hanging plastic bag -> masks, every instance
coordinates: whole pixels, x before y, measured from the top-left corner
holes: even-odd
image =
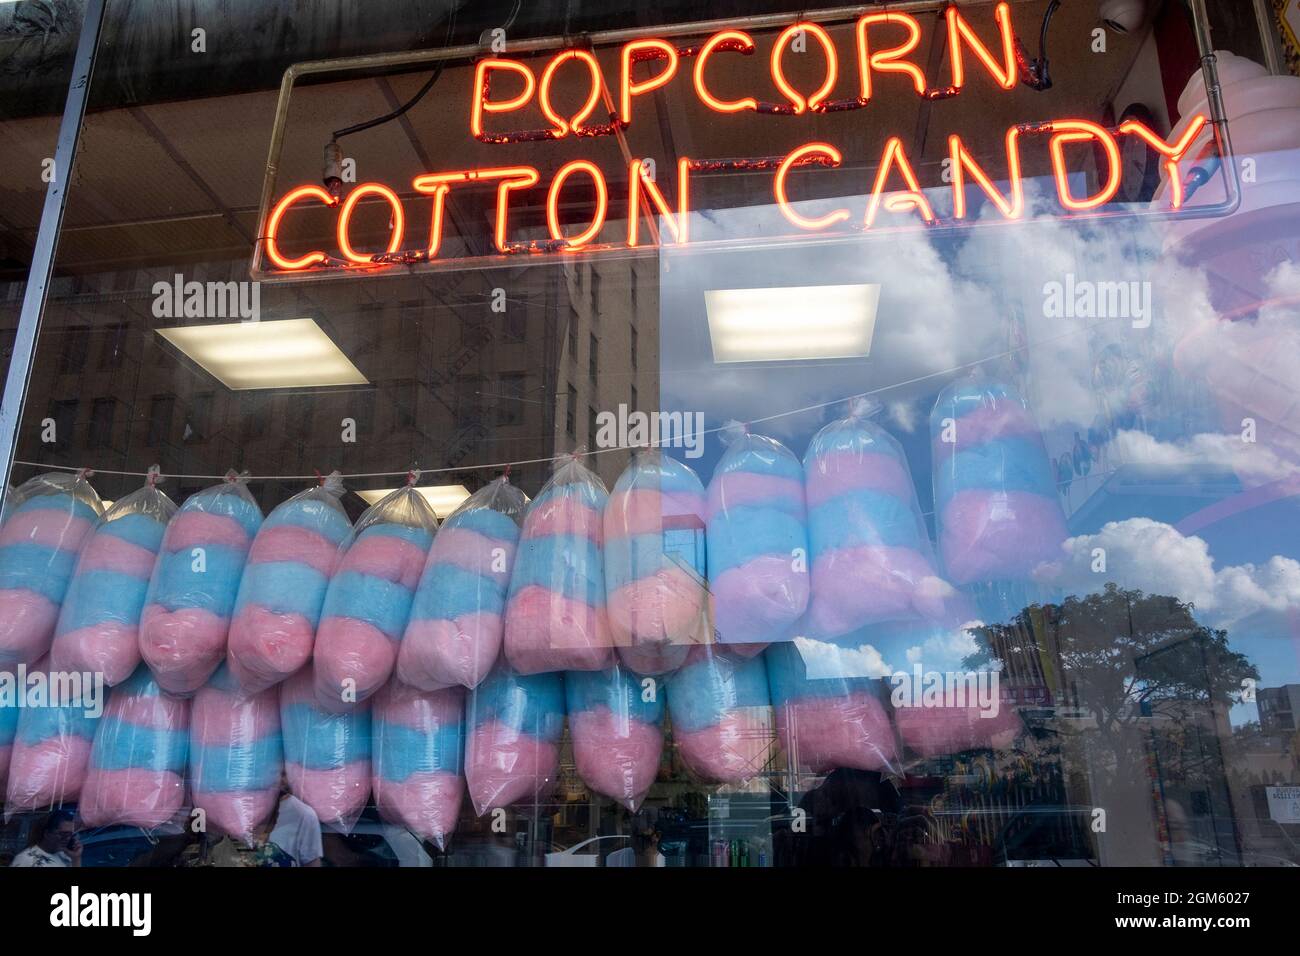
[[[247,692],[261,691],[286,679],[310,662],[321,609],[340,551],[351,533],[351,523],[339,501],[345,490],[339,472],[335,472],[276,507],[266,519],[252,544],[240,585],[230,629],[228,654],[231,671]]]
[[[6,819],[15,812],[38,810],[77,801],[84,785],[94,734],[106,703],[107,688],[97,682],[86,682],[81,674],[54,676],[46,658],[26,670],[26,686],[16,686],[16,692],[24,695],[24,706],[20,709],[10,763],[5,805]]]
[[[502,643],[505,605],[525,504],[524,494],[501,476],[474,493],[444,521],[433,542],[416,594],[396,665],[399,680],[426,691],[459,685],[472,689],[483,680],[499,656]]]
[[[860,630],[833,639],[802,634],[789,641],[772,644],[765,653],[768,677],[778,736],[791,767],[821,775],[839,767],[875,771],[897,767],[897,747],[888,709],[881,697],[881,682],[890,668]]]
[[[760,652],[771,641],[788,639],[792,627],[805,612],[810,594],[809,553],[803,469],[797,457],[775,439],[750,434],[742,425],[726,429],[722,434],[727,445],[708,487],[707,547],[715,632],[719,646],[748,657]]]
[[[581,464],[576,456],[566,456],[527,510],[511,579],[504,633],[505,655],[514,671],[523,675],[568,670],[601,670],[613,662],[612,642],[606,612],[603,561],[603,514],[608,495],[601,479]]]
[[[49,473],[32,478],[6,496],[4,524],[0,526],[0,666],[32,664],[47,654],[56,628],[59,612],[72,578],[78,554],[104,509],[98,495],[86,480],[86,471],[75,474]]]
[[[140,662],[139,625],[149,584],[167,525],[176,512],[176,506],[157,486],[159,476],[155,466],[143,486],[116,502],[92,531],[80,553],[75,572],[63,602],[51,651],[51,663],[54,670],[102,672],[108,685],[117,685],[131,676]]]
[[[377,808],[384,820],[404,827],[443,850],[456,825],[466,788],[463,770],[465,688],[456,686],[434,691],[422,691],[393,679],[373,699],[374,760],[372,784]]]
[[[703,486],[691,469],[654,447],[638,450],[615,484],[604,511],[605,581],[610,633],[623,664],[639,674],[662,675],[682,665],[691,647],[709,639],[704,611],[706,590],[705,497]]]
[[[653,677],[641,677],[616,665],[604,672],[575,671],[565,674],[565,693],[576,769],[580,777],[593,791],[612,798],[633,812],[641,804],[658,774],[663,746],[662,724],[664,711],[662,682]]]
[[[809,624],[816,633],[842,634],[879,621],[942,616],[947,603],[958,597],[955,589],[937,575],[928,536],[904,453],[896,440],[868,418],[880,408],[866,399],[855,399],[847,417],[828,424],[811,440],[804,462],[812,567]]]
[[[563,731],[565,710],[563,679],[560,673],[521,675],[500,663],[468,697],[466,713],[467,733],[465,767],[468,790],[475,812],[480,816],[493,809],[523,801],[539,802],[549,795],[558,774],[560,743]]]
[[[274,689],[252,694],[244,693],[225,664],[221,664],[208,683],[197,692],[192,702],[189,765],[190,785],[194,807],[203,811],[208,831],[223,834],[252,846],[257,829],[270,819],[280,797],[284,765],[278,694]]]
[[[742,784],[763,771],[773,756],[774,739],[772,710],[763,656],[740,658],[718,654],[710,645],[692,648],[685,664],[668,679],[667,702],[673,737],[683,762],[694,775],[710,783]]]
[[[88,828],[120,824],[152,829],[162,826],[183,808],[186,792],[185,777],[189,744],[190,700],[163,693],[148,668],[141,664],[129,678],[116,686],[97,728],[91,750],[89,766],[78,809],[82,824]]]
[[[246,477],[230,472],[223,482],[189,497],[168,526],[152,578],[140,628],[140,654],[164,689],[173,694],[192,695],[209,679],[224,658],[231,615],[250,545],[262,522],[262,513],[246,486]]]
[[[940,393],[930,419],[934,467],[934,491],[940,553],[950,579],[960,585],[986,581],[1027,579],[1038,564],[1061,558],[1061,546],[1068,534],[1051,466],[1040,433],[1024,401],[1012,387],[976,375],[951,384]]]
[[[333,711],[345,710],[368,699],[387,682],[395,666],[399,645],[407,625],[414,596],[437,528],[435,513],[414,486],[419,474],[413,472],[406,486],[386,496],[363,514],[328,586],[312,658],[317,702]]]
[[[321,823],[350,832],[361,814],[370,796],[371,759],[371,712],[368,704],[342,713],[332,713],[321,708],[315,699],[311,668],[305,667],[280,685],[280,711],[286,775],[292,792],[315,811]]]
[[[20,711],[17,705],[16,694],[7,693],[0,696],[0,793],[6,792],[9,769]],[[0,685],[18,689],[16,674],[12,671],[0,670]]]

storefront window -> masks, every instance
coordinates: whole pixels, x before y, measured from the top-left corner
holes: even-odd
[[[1284,19],[1203,11],[1203,4],[1095,5],[1021,0],[832,12],[804,22],[795,4],[725,3],[706,28],[681,4],[463,5],[434,27],[396,3],[340,4],[340,19],[276,6],[277,44],[250,4],[201,5],[164,29],[135,7],[110,7],[18,438],[0,551],[0,673],[88,674],[106,695],[102,717],[66,706],[53,721],[0,717],[0,770],[8,770],[1,855],[24,854],[59,806],[73,811],[82,865],[579,866],[1300,866],[1300,433],[1296,428],[1300,71]],[[34,179],[15,194],[0,315],[11,341],[42,192]],[[46,97],[0,127],[33,169],[61,108]],[[1199,45],[1209,43],[1223,98],[1207,96]]]

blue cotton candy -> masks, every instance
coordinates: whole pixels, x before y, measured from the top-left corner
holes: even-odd
[[[511,592],[516,593],[525,586],[536,585],[593,607],[603,607],[605,603],[605,584],[601,549],[589,538],[569,535],[548,535],[543,537],[521,539],[515,560],[511,582]]]
[[[103,622],[136,624],[139,620],[149,582],[134,575],[105,570],[96,569],[82,572],[74,578],[67,592],[58,625],[59,632],[64,633]]]
[[[366,622],[377,628],[393,641],[400,640],[408,619],[413,593],[399,583],[353,571],[344,571],[335,575],[327,592],[321,618],[344,617]]]
[[[375,772],[382,778],[401,783],[417,773],[461,773],[463,768],[464,727],[463,721],[450,725],[441,725],[433,734],[414,729],[401,723],[384,721],[376,717],[374,724],[375,739],[379,741],[375,750]]]
[[[190,769],[196,789],[216,793],[264,790],[276,787],[279,783],[283,759],[283,747],[281,734],[277,733],[251,742],[233,742],[228,745],[199,745],[191,751]]]
[[[296,562],[277,562],[260,563],[252,566],[256,573],[250,573],[244,577],[239,598],[239,606],[258,605],[277,613],[299,613],[314,625],[318,622],[323,599],[329,584],[329,578],[313,568]]]
[[[530,675],[519,675],[499,666],[472,692],[468,709],[472,728],[491,720],[537,738],[553,742],[558,741],[563,733],[565,710],[564,688],[561,675],[555,672]]]
[[[655,693],[650,701],[644,700],[640,677],[622,668],[607,671],[570,671],[565,673],[564,681],[567,710],[570,715],[603,707],[615,714],[626,715],[631,719],[648,724],[660,724],[664,713],[663,694]]]
[[[57,605],[62,602],[75,568],[78,554],[64,549],[56,549],[34,543],[18,543],[0,547],[0,589],[26,589],[36,592]]]
[[[187,730],[141,727],[125,722],[105,718],[97,735],[91,755],[91,767],[107,770],[137,770],[157,772],[169,771],[183,775],[188,757],[189,737]]]
[[[282,731],[285,761],[303,766],[309,770],[323,771],[340,769],[353,762],[370,759],[371,749],[371,713],[369,708],[357,708],[349,712],[336,714],[327,712],[304,701],[299,701],[281,707]]]
[[[708,654],[696,656],[667,680],[668,709],[674,727],[693,733],[716,725],[730,712],[740,708],[768,706],[770,702],[767,678],[762,656],[746,660],[735,660]]]
[[[171,611],[180,608],[195,608],[208,611],[219,617],[228,617],[233,607],[245,563],[246,555],[224,545],[203,546],[205,571],[194,571],[195,557],[191,549],[160,555],[155,570],[151,601]]]

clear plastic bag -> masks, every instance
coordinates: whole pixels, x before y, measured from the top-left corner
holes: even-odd
[[[639,449],[614,485],[604,512],[604,562],[606,597],[610,632],[622,663],[639,674],[658,675],[673,671],[684,662],[690,647],[709,640],[705,607],[706,585],[705,492],[693,470],[656,448]]]
[[[711,645],[692,648],[684,665],[667,680],[667,703],[674,743],[686,767],[699,778],[710,783],[741,784],[761,773],[772,759],[775,745],[772,710],[763,656],[741,658],[717,653]]]
[[[72,578],[78,554],[103,512],[102,502],[83,474],[47,473],[30,479],[6,496],[4,521],[0,528],[0,666],[32,664],[47,654],[56,629],[59,612]]]
[[[852,401],[849,416],[826,425],[811,441],[804,460],[811,557],[811,593],[808,615],[809,629],[820,634],[842,634],[879,621],[943,617],[947,605],[958,596],[955,589],[937,575],[929,538],[905,456],[897,441],[869,418],[880,408],[864,398]]]
[[[794,640],[772,644],[766,651],[767,671],[778,736],[791,768],[822,774],[840,767],[871,771],[891,770],[897,767],[898,749],[889,710],[881,696],[881,681],[890,669],[862,631],[831,638],[800,633]]]
[[[281,722],[286,775],[291,791],[316,813],[321,823],[350,833],[370,797],[372,721],[369,704],[341,713],[332,713],[321,708],[315,699],[311,668],[305,667],[279,685]]]
[[[410,618],[398,654],[396,669],[399,679],[411,686],[429,691],[457,685],[472,689],[487,675],[500,653],[503,635],[505,604],[526,501],[522,492],[501,476],[474,493],[445,520],[434,539],[413,601]]]
[[[82,826],[96,827],[120,824],[155,830],[171,820],[184,806],[186,791],[185,778],[189,747],[190,701],[164,693],[146,666],[140,665],[129,678],[116,686],[96,730],[88,770],[78,809]]]
[[[386,496],[362,515],[332,577],[323,604],[312,661],[317,702],[331,711],[346,710],[368,699],[387,682],[395,666],[399,645],[408,622],[412,603],[438,525],[434,511],[414,487],[415,474],[408,485]]]
[[[261,691],[283,681],[310,663],[323,602],[341,551],[352,531],[351,522],[338,499],[346,492],[338,471],[274,508],[262,525],[251,546],[239,588],[229,634],[228,659],[231,672],[247,692]]]
[[[527,509],[511,579],[504,633],[504,650],[511,667],[521,675],[570,670],[600,670],[612,664],[613,648],[606,610],[603,551],[603,514],[608,495],[600,478],[580,463],[576,456],[567,456]]]
[[[662,683],[653,677],[640,677],[619,665],[603,672],[581,671],[568,672],[564,678],[569,725],[577,773],[593,791],[612,798],[633,812],[641,804],[658,774],[664,741],[662,726],[664,710]]]
[[[959,585],[985,581],[1027,579],[1039,564],[1061,558],[1061,547],[1068,533],[1052,469],[1038,427],[1020,395],[1010,386],[975,375],[949,385],[940,393],[930,418],[934,468],[934,491],[939,550],[949,578]]]
[[[222,483],[200,491],[186,500],[168,526],[150,584],[139,632],[141,655],[165,691],[191,696],[207,681],[225,657],[230,620],[250,546],[262,522],[261,510],[246,487],[246,477],[230,472]]]
[[[242,690],[224,663],[197,693],[192,701],[189,764],[190,786],[194,808],[203,811],[206,829],[253,846],[258,829],[270,819],[281,796],[284,765],[278,694],[274,688],[250,695]]]
[[[565,712],[563,678],[558,672],[522,676],[501,662],[469,696],[466,708],[467,735],[464,772],[471,801],[477,815],[521,801],[541,802],[548,796],[557,778]]]
[[[140,662],[139,626],[149,584],[168,523],[176,513],[176,505],[157,486],[159,475],[153,469],[144,486],[118,500],[95,527],[83,547],[61,609],[50,657],[54,670],[102,672],[107,683],[114,686],[131,677]]]
[[[752,657],[772,641],[789,639],[791,629],[807,609],[810,588],[809,551],[803,468],[797,457],[777,440],[749,433],[741,426],[723,430],[723,440],[729,441],[708,485],[707,549],[714,624],[717,643],[736,653]]]
[[[384,820],[404,827],[443,850],[455,828],[466,789],[463,769],[465,688],[456,686],[434,691],[422,691],[393,679],[373,699],[374,756],[372,785],[377,808]]]
[[[17,729],[20,711],[14,695],[5,694],[0,696],[0,794],[6,790],[13,745]],[[17,688],[16,675],[13,670],[0,669],[0,683]]]
[[[80,675],[67,675],[62,679],[52,680],[48,657],[26,669],[25,680],[18,683],[17,692],[24,695],[25,706],[20,709],[10,761],[5,804],[6,820],[15,812],[38,810],[77,801],[85,781],[93,739],[106,702],[107,688],[94,682],[87,684]]]

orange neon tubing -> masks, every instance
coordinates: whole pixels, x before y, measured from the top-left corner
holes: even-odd
[[[317,199],[326,206],[336,205],[333,196],[320,186],[312,185],[304,185],[290,191],[273,208],[268,219],[264,247],[267,257],[277,269],[295,271],[326,262],[328,257],[324,252],[314,251],[295,259],[287,258],[280,253],[278,246],[278,234],[281,222],[288,209],[302,199],[308,197]]]
[[[902,60],[918,46],[922,36],[921,26],[915,18],[905,13],[887,12],[863,15],[856,24],[857,49],[860,75],[860,97],[864,102],[872,97],[871,71],[903,73],[911,77],[914,88],[918,94],[926,90],[926,82],[923,72],[916,64]],[[871,53],[867,39],[868,28],[875,24],[900,24],[907,28],[908,38],[900,45]]]
[[[957,134],[950,135],[948,139],[952,170],[954,198],[954,219],[964,219],[967,214],[964,175],[967,171],[1007,220],[1021,219],[1024,211],[1024,202],[1018,141],[1020,130],[1012,126],[1006,133],[1006,149],[1010,197],[1009,201],[999,192],[985,172],[974,160]]]
[[[1120,186],[1121,176],[1120,154],[1116,140],[1104,127],[1088,120],[1058,120],[1051,123],[1053,133],[1049,141],[1052,166],[1057,188],[1058,198],[1062,206],[1073,211],[1084,211],[1103,205],[1112,199]],[[1096,195],[1082,200],[1074,199],[1070,194],[1063,145],[1068,142],[1082,142],[1095,138],[1102,146],[1107,155],[1108,173],[1105,185]]]
[[[797,148],[784,158],[777,169],[774,185],[774,194],[782,213],[792,223],[800,228],[811,231],[823,230],[848,219],[850,215],[848,209],[840,208],[818,218],[807,218],[795,212],[788,199],[786,189],[786,178],[794,163],[805,156],[819,154],[831,159],[834,166],[839,166],[842,161],[842,154],[830,144],[814,142]]]
[[[685,244],[689,237],[689,190],[688,181],[690,162],[689,158],[681,157],[678,163],[678,211],[676,220],[663,194],[655,182],[649,179],[644,172],[644,160],[633,160],[629,167],[628,246],[635,249],[639,244],[640,205],[639,200],[643,186],[651,202],[664,219],[673,235],[676,243]]]
[[[935,218],[929,202],[921,192],[918,181],[904,151],[901,138],[895,136],[888,139],[875,180],[865,219],[865,226],[869,228],[873,223],[881,201],[881,197],[891,166],[896,164],[909,189],[885,200],[885,209],[895,212],[914,207],[926,222],[932,222]]]
[[[1177,209],[1182,206],[1184,197],[1183,184],[1179,172],[1178,165],[1208,121],[1204,114],[1198,114],[1194,118],[1181,138],[1174,144],[1167,143],[1142,123],[1132,119],[1123,121],[1117,130],[1121,133],[1133,133],[1142,138],[1146,143],[1166,157],[1164,164],[1170,183],[1171,209]]]
[[[742,45],[744,55],[752,54],[756,46],[750,34],[737,30],[726,30],[713,35],[701,48],[697,56],[693,76],[695,89],[700,100],[707,106],[717,112],[728,113],[757,110],[758,104],[755,98],[749,97],[728,101],[716,98],[708,91],[705,79],[705,70],[707,59],[719,45],[725,42],[733,41]]]
[[[652,38],[628,42],[621,50],[620,120],[628,124],[631,120],[631,98],[666,85],[673,77],[677,71],[679,58],[676,48],[665,40]],[[657,58],[668,60],[668,66],[658,74],[640,83],[632,81],[631,74],[634,52],[643,51],[656,51],[661,55]]]
[[[350,242],[349,229],[351,216],[359,200],[367,195],[378,195],[387,200],[392,210],[392,233],[386,253],[391,255],[401,247],[404,237],[404,215],[400,198],[389,187],[376,183],[365,183],[354,188],[343,203],[337,222],[337,242],[339,250],[344,258],[351,262],[359,264],[371,264],[371,255],[356,252]]]
[[[544,116],[556,126],[556,138],[563,137],[571,131],[576,134],[582,130],[582,125],[596,109],[603,84],[599,63],[591,53],[584,50],[573,49],[557,54],[543,73],[538,90],[539,103]],[[577,60],[587,65],[591,78],[590,95],[578,112],[568,119],[561,116],[554,110],[550,102],[550,87],[556,72],[561,65],[570,60]]]
[[[440,244],[442,229],[442,199],[452,184],[488,180],[501,180],[498,187],[494,243],[499,252],[507,252],[506,240],[509,192],[514,189],[531,187],[541,179],[537,168],[526,166],[500,167],[422,175],[413,181],[413,188],[420,192],[433,195],[435,201],[433,230],[430,242],[430,257],[434,254]]]
[[[961,47],[963,39],[1004,91],[1015,88],[1018,79],[1014,45],[1015,36],[1011,25],[1009,4],[1000,1],[995,9],[995,16],[999,29],[1002,48],[1003,64],[999,64],[968,23],[955,5],[948,6],[946,13],[948,32],[948,44],[952,67],[952,86],[959,89],[965,85],[965,72]]]
[[[522,108],[533,97],[537,84],[533,71],[525,64],[510,59],[488,58],[478,62],[475,72],[471,109],[471,134],[477,138],[483,136],[483,116],[484,112],[503,113]],[[499,101],[486,100],[488,74],[493,70],[510,71],[524,78],[524,88],[515,98]]]
[[[797,115],[816,108],[830,95],[838,79],[838,61],[834,43],[825,29],[815,23],[795,23],[785,29],[777,39],[771,53],[771,75],[776,86],[790,101]],[[790,85],[784,74],[781,63],[787,47],[794,35],[802,31],[815,37],[822,46],[826,59],[826,77],[821,87],[807,99]]]
[[[568,249],[577,249],[591,242],[599,233],[605,222],[608,206],[608,191],[603,173],[595,164],[587,160],[574,160],[562,166],[553,179],[547,196],[547,220],[551,239],[568,241]],[[591,224],[586,230],[576,236],[568,237],[563,234],[559,220],[558,198],[562,187],[568,177],[579,171],[586,172],[595,184],[597,196],[596,211]]]

